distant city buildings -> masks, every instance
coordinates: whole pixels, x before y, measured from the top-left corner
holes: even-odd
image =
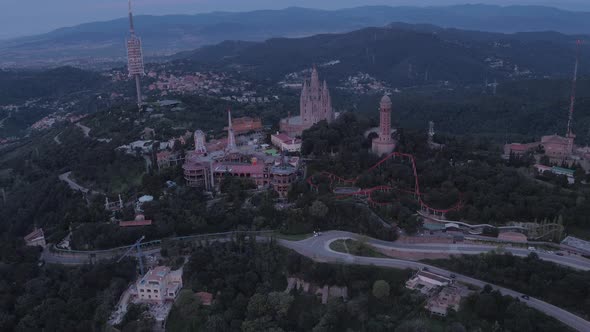
[[[330,123],[336,118],[333,109],[329,90],[326,81],[320,83],[318,71],[314,65],[311,73],[311,77],[309,81],[304,81],[300,98],[300,116],[288,117],[280,121],[280,131],[291,137],[300,136],[304,130],[311,128],[315,124],[324,120]]]

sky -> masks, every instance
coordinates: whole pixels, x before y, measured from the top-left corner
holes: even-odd
[[[136,14],[164,15],[169,14],[191,14],[215,11],[245,11],[263,9],[280,9],[292,6],[312,8],[331,9],[343,8],[366,5],[409,5],[424,6],[458,4],[472,2],[504,5],[525,4],[545,5],[567,9],[590,11],[590,0],[584,0],[412,0],[265,0],[133,0]],[[50,31],[57,28],[75,25],[88,22],[109,20],[126,16],[127,0],[0,0],[0,39],[36,34]]]

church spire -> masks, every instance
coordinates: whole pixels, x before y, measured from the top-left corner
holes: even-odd
[[[226,150],[229,153],[237,152],[237,148],[235,139],[235,135],[233,129],[232,119],[231,114],[231,109],[228,109],[228,141]]]

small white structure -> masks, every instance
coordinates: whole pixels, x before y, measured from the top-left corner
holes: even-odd
[[[35,228],[32,232],[24,237],[25,242],[27,246],[38,246],[45,247],[46,245],[43,229],[39,228]]]
[[[418,290],[422,293],[428,295],[435,289],[439,287],[444,287],[449,285],[452,283],[452,279],[436,274],[429,272],[425,270],[422,270],[415,274],[412,278],[406,282],[406,287],[413,290]]]

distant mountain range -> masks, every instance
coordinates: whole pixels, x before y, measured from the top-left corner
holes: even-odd
[[[189,52],[179,53],[172,58],[186,66],[190,63],[210,68],[221,68],[227,70],[236,70],[258,80],[281,80],[287,74],[308,68],[313,63],[320,64],[331,63],[320,70],[330,81],[340,81],[359,72],[367,73],[376,78],[398,86],[421,85],[426,81],[477,82],[483,83],[486,79],[493,80],[553,77],[569,77],[573,73],[575,40],[583,36],[571,36],[553,32],[536,32],[509,34],[446,29],[430,25],[415,25],[395,23],[383,28],[368,28],[341,34],[324,34],[301,38],[276,38],[261,42],[228,41],[212,46],[208,46]],[[580,75],[590,74],[590,66],[583,60]],[[590,58],[590,48],[582,47],[582,59]]]
[[[275,37],[301,37],[324,33],[341,33],[369,27],[381,27],[393,22],[431,24],[443,27],[504,33],[538,31],[554,31],[568,34],[587,33],[590,29],[590,12],[573,12],[548,7],[530,6],[510,6],[506,7],[483,5],[460,5],[440,7],[401,7],[371,6],[331,11],[296,8],[289,8],[282,10],[266,10],[238,13],[219,12],[194,15],[139,16],[135,20],[138,33],[143,39],[144,50],[147,56],[167,55],[229,40],[260,41]],[[45,34],[0,42],[0,66],[21,65],[35,65],[90,64],[103,61],[125,61],[125,40],[128,29],[127,19],[118,19],[113,21],[89,23],[67,28],[62,28]]]

